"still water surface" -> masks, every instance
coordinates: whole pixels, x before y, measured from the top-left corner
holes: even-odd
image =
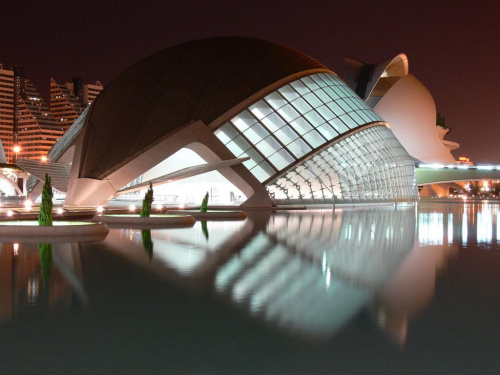
[[[154,230],[113,229],[102,242],[56,243],[50,245],[2,243],[0,249],[0,374],[318,374],[326,372],[338,374],[500,374],[500,204],[422,203],[416,208],[412,207],[321,211],[255,212],[244,221],[196,223],[193,228]]]

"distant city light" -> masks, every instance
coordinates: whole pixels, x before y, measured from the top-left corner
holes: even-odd
[[[104,209],[102,206],[98,206],[97,208],[97,212],[100,213],[101,213],[105,210]]]
[[[135,205],[131,204],[129,207],[129,211],[134,212],[136,208]]]

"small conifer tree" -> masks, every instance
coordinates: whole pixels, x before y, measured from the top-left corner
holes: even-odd
[[[51,184],[51,177],[45,172],[45,180],[43,188],[39,214],[38,218],[38,222],[40,226],[52,226],[52,217],[53,201],[52,203],[53,194]]]
[[[200,208],[200,212],[207,212],[208,208],[208,204],[209,194],[208,191],[202,201],[201,207]]]
[[[142,203],[142,209],[141,207],[140,217],[150,217],[152,205],[153,199],[154,201],[153,194],[152,184],[150,181],[150,186],[147,192],[146,193]]]

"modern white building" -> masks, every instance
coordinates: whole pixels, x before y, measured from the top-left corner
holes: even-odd
[[[274,204],[303,204],[413,201],[418,197],[415,175],[414,161],[391,130],[390,125],[375,112],[331,70],[312,58],[287,46],[257,39],[234,37],[221,37],[194,41],[167,48],[130,67],[107,86],[50,152],[48,164],[17,163],[40,179],[48,169],[60,177],[57,188],[66,193],[66,205],[100,205],[116,197],[129,194],[153,184],[157,195],[163,190],[166,199],[200,201],[207,190],[211,195],[211,203],[227,204],[231,202],[249,207],[269,207]],[[41,187],[34,177],[29,185],[30,192],[36,196]]]
[[[444,139],[445,134],[450,130],[445,127],[436,125],[436,106],[432,96],[426,87],[413,75],[409,73],[408,57],[404,54],[400,54],[393,58],[378,64],[368,64],[348,58],[344,59],[346,82],[378,115],[390,124],[391,130],[411,156],[420,162],[454,164],[455,160],[450,151],[459,148],[459,144]]]

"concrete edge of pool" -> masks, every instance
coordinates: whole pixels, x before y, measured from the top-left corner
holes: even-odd
[[[126,226],[132,228],[142,228],[146,229],[154,227],[189,227],[193,226],[196,220],[192,215],[180,214],[152,215],[149,217],[141,217],[136,214],[123,214],[109,215],[103,214],[105,215],[97,215],[91,220],[94,222],[100,222],[108,224],[112,227],[121,226]]]
[[[96,223],[80,221],[53,221],[53,226],[39,226],[37,221],[31,220],[13,220],[9,221],[4,221],[0,223],[0,241],[7,242],[66,242],[68,239],[81,241],[95,241],[104,239],[109,232],[108,226],[104,223]]]

